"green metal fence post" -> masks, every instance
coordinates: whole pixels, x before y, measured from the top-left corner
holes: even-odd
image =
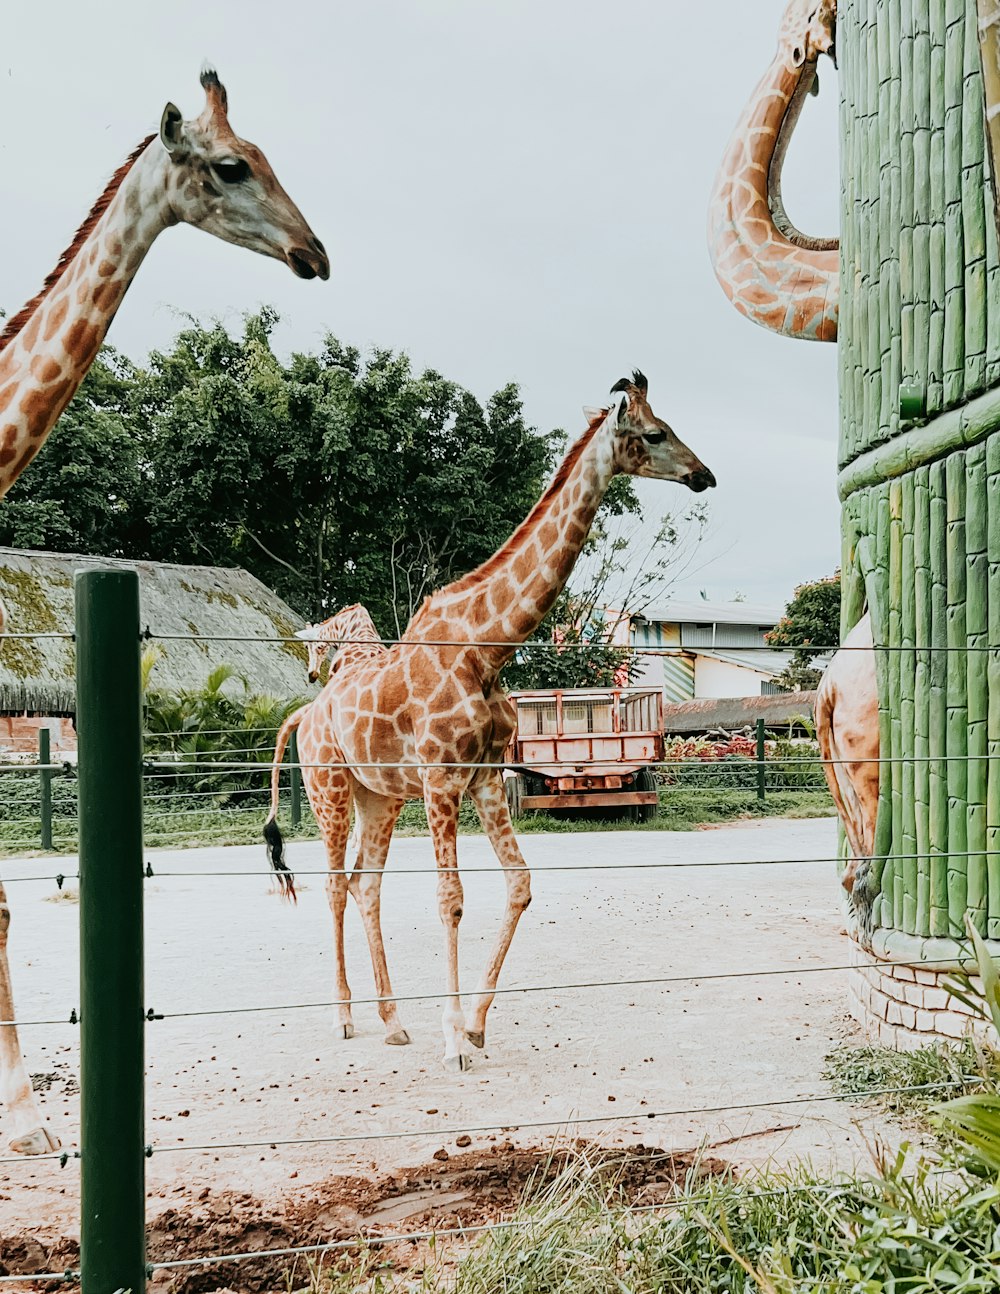
[[[143,926],[140,638],[138,578],[132,571],[93,570],[76,574],[77,718],[79,753],[79,878],[81,1042],[81,1282],[83,1294],[144,1293],[146,1274],[144,1226],[145,1194]]]
[[[757,771],[757,800],[762,803],[766,801],[765,758],[765,723],[763,719],[759,718],[756,725],[756,749]]]
[[[50,765],[50,730],[43,726],[39,731],[38,760],[42,767],[40,771],[40,817],[41,849],[50,851],[53,847],[52,828],[52,771],[45,766]]]
[[[291,798],[291,806],[290,819],[292,827],[297,829],[301,823],[301,795],[302,781],[298,750],[297,733],[293,730],[289,743]]]

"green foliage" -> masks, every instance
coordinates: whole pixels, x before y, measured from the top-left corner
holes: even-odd
[[[213,669],[201,687],[174,694],[161,692],[147,685],[144,704],[147,758],[177,764],[177,773],[157,769],[153,778],[159,793],[211,793],[221,805],[247,798],[239,793],[267,787],[278,727],[306,698],[282,700],[269,695],[250,693],[246,679],[224,662]]]
[[[925,1114],[934,1102],[947,1097],[984,1091],[1000,1082],[1000,1054],[993,1052],[981,1054],[969,1040],[950,1044],[935,1044],[904,1052],[877,1046],[840,1046],[825,1058],[824,1076],[830,1080],[835,1091],[847,1097],[876,1089],[922,1088],[922,1091],[897,1091],[872,1099],[881,1108],[897,1114]]]
[[[979,984],[975,983],[969,971],[965,969],[956,972],[945,981],[948,992],[970,1010],[978,1019],[991,1022],[994,1030],[1000,1040],[1000,974],[987,945],[978,930],[971,912],[967,911],[964,917],[964,925],[971,944],[979,975]]]
[[[971,1094],[938,1106],[940,1123],[968,1149],[971,1158],[969,1167],[1000,1182],[1000,1096],[994,1083],[992,1091]],[[967,910],[964,921],[978,968],[980,980],[978,986],[966,971],[954,976],[947,985],[950,993],[972,1009],[978,1019],[991,1022],[1000,1042],[1000,975],[995,961],[976,927],[973,914]],[[997,1058],[996,1049],[983,1047],[979,1049],[984,1058]]]
[[[362,599],[386,634],[398,632],[427,593],[490,556],[532,506],[552,465],[555,440],[525,425],[518,389],[507,384],[482,407],[470,393],[431,370],[416,375],[406,356],[379,349],[366,358],[329,335],[315,353],[280,361],[271,345],[277,314],[267,309],[247,318],[241,335],[233,338],[221,324],[186,326],[170,349],[137,368],[105,349],[30,471],[17,482],[0,513],[0,543],[97,554],[247,568],[309,618],[320,618],[343,604]]]
[[[498,549],[533,506],[567,438],[560,430],[542,436],[526,424],[518,387],[507,383],[483,405],[470,393],[432,369],[416,374],[407,356],[378,348],[366,356],[328,334],[315,352],[280,360],[271,342],[279,317],[267,307],[245,319],[241,335],[231,336],[222,324],[187,324],[167,352],[153,352],[140,367],[105,348],[30,471],[17,481],[0,512],[0,544],[180,563],[244,567],[313,621],[351,602],[363,601],[384,634],[397,637],[428,593],[479,565]],[[543,639],[559,629],[567,642],[592,641],[591,651],[543,652],[510,667],[510,686],[603,685],[629,673],[629,654],[609,645],[605,606],[640,610],[694,555],[706,521],[702,505],[665,520],[651,541],[643,535],[643,516],[630,480],[619,477],[608,490],[572,585],[541,629]]]
[[[130,412],[136,373],[129,361],[107,347],[91,367],[78,392],[58,423],[58,433],[50,437],[30,472],[25,473],[5,499],[0,515],[0,544],[116,557],[130,555],[135,548],[140,486],[140,461]]]
[[[767,637],[768,644],[794,648],[793,661],[776,681],[789,688],[813,688],[818,684],[822,671],[813,667],[817,648],[828,648],[840,642],[840,570],[830,577],[798,586],[781,619]]]
[[[665,514],[652,534],[644,530],[643,514],[628,477],[613,480],[569,584],[535,635],[538,641],[553,640],[553,647],[524,649],[504,671],[503,682],[509,690],[624,686],[641,676],[644,660],[628,648],[615,645],[614,640],[630,617],[642,612],[694,566],[709,520],[704,504],[696,504],[676,514]]]
[[[725,741],[678,738],[670,739],[665,748],[666,762],[661,768],[662,775],[671,786],[713,788],[756,788],[758,772],[755,738],[737,735]],[[774,790],[812,789],[821,790],[826,786],[816,742],[768,739],[765,743],[765,785],[768,793]]]
[[[692,1174],[660,1213],[630,1213],[623,1189],[585,1164],[529,1197],[510,1226],[496,1229],[460,1255],[450,1246],[434,1246],[421,1259],[422,1273],[378,1271],[375,1250],[354,1273],[314,1274],[310,1294],[405,1291],[409,1294],[630,1294],[945,1294],[994,1294],[1000,1251],[996,1190],[971,1190],[968,1177],[942,1180],[927,1163],[901,1155],[871,1177],[852,1182],[824,1179],[806,1168],[753,1174],[743,1183],[728,1175],[708,1179]]]

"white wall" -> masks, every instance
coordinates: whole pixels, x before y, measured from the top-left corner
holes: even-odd
[[[695,662],[695,699],[760,696],[763,676],[755,671],[733,664],[697,655]]]

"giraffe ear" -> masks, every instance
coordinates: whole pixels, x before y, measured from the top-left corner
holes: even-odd
[[[299,639],[306,642],[314,642],[319,641],[319,637],[314,626],[307,626],[302,629],[295,632],[294,636]]]
[[[587,421],[588,426],[599,418],[603,419],[609,413],[609,408],[601,407],[584,406],[583,409],[584,416]]]
[[[173,103],[168,102],[162,113],[159,133],[161,142],[168,152],[178,159],[186,152],[186,136],[182,115],[179,109]]]

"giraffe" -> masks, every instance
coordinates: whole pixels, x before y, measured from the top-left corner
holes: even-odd
[[[815,705],[816,733],[826,779],[846,834],[850,856],[841,881],[856,914],[865,916],[867,862],[874,852],[880,773],[879,757],[878,694],[871,617],[867,612],[844,639],[843,648],[835,654],[819,683]]]
[[[839,298],[839,242],[835,239],[815,239],[799,233],[786,215],[781,196],[781,172],[787,146],[809,91],[815,87],[819,54],[826,53],[835,60],[836,0],[788,0],[780,28],[776,55],[754,92],[727,146],[710,201],[708,239],[713,268],[724,292],[739,312],[767,329],[789,336],[822,341],[836,341]]]
[[[720,284],[738,311],[761,325],[788,336],[825,341],[836,341],[839,303],[839,242],[804,237],[790,224],[781,200],[781,171],[785,153],[807,93],[814,89],[819,55],[825,52],[835,61],[836,0],[788,0],[783,16],[776,55],[747,105],[720,166],[709,209],[709,249]],[[873,850],[878,797],[879,741],[875,660],[870,617],[865,614],[844,642],[849,651],[837,652],[822,678],[816,701],[817,738],[824,761],[824,773],[847,836],[851,856],[842,881],[856,911],[863,911],[865,864]]]
[[[37,453],[80,384],[95,357],[128,286],[155,238],[171,225],[186,222],[224,240],[285,261],[299,278],[329,278],[328,256],[257,147],[239,138],[229,125],[227,92],[213,69],[205,68],[200,76],[206,99],[201,115],[187,122],[171,102],[164,108],[158,133],[146,137],[114,174],[37,294],[0,331],[0,498],[6,493]],[[13,1126],[10,1148],[17,1153],[40,1154],[59,1149],[59,1140],[45,1124],[33,1093],[14,1024],[0,1025],[0,1096]],[[0,1020],[13,1022],[14,1008],[7,951],[10,911],[5,892],[0,885]]]
[[[366,641],[370,630],[374,633],[374,625],[366,610],[358,604],[354,604],[317,625],[308,626],[295,635],[306,643],[308,651],[307,671],[309,682],[314,683],[320,679],[321,668],[330,651],[356,636]],[[356,620],[347,614],[356,610],[361,613]]]
[[[588,411],[588,428],[569,451],[542,497],[507,542],[478,569],[432,594],[415,613],[396,647],[380,646],[373,626],[360,631],[359,608],[351,608],[352,635],[366,641],[341,647],[321,696],[285,724],[298,726],[304,783],[324,837],[330,871],[328,891],[336,932],[339,1031],[350,1038],[353,1026],[340,930],[348,887],[358,901],[368,938],[387,1043],[409,1041],[398,1019],[379,926],[379,885],[394,824],[407,798],[424,800],[436,859],[438,909],[445,936],[447,991],[442,1019],[445,1068],[462,1073],[471,1067],[470,1047],[484,1047],[487,1014],[517,923],[530,901],[530,878],[511,824],[500,767],[517,718],[498,681],[500,671],[548,613],[572,572],[605,491],[617,472],[678,482],[697,492],[715,485],[714,475],[649,407],[646,378],[637,371],[614,385],[612,407]],[[460,801],[468,793],[504,872],[507,890],[505,911],[468,1022],[459,997],[458,935],[464,899],[457,861],[457,824]],[[274,778],[265,834],[270,861],[291,898],[295,882],[284,861]],[[354,878],[348,884],[343,866],[351,801],[358,816],[360,841]],[[275,765],[284,747],[281,731]]]

